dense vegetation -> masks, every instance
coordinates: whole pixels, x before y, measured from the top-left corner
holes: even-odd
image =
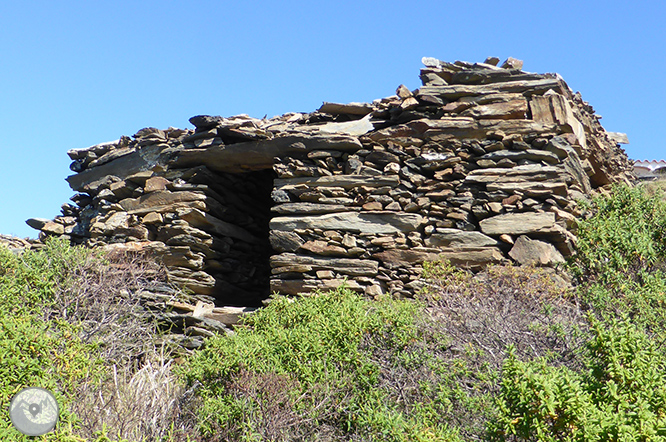
[[[345,289],[296,299],[277,297],[237,328],[235,335],[210,338],[202,350],[175,361],[156,326],[149,323],[134,294],[163,277],[159,267],[139,257],[109,257],[53,241],[40,250],[14,254],[0,248],[0,372],[0,440],[30,441],[11,426],[7,412],[8,400],[25,385],[40,386],[55,391],[62,409],[58,429],[40,439],[51,441],[290,441],[294,440],[405,441],[521,440],[538,441],[603,441],[666,440],[666,264],[666,208],[661,191],[619,187],[608,196],[598,198],[587,207],[589,216],[578,224],[578,252],[562,271],[494,266],[477,275],[438,262],[427,265],[423,271],[428,284],[417,300],[367,299]],[[564,280],[573,277],[573,287]]]

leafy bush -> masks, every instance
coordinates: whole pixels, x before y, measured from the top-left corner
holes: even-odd
[[[661,268],[661,264],[666,256],[666,206],[658,194],[650,195],[640,187],[616,186],[610,195],[597,197],[589,208],[594,216],[579,222],[577,234],[579,239],[575,260],[572,268],[580,278],[588,277],[612,286],[617,286],[625,281],[625,276],[639,277],[641,272],[649,272]]]
[[[322,439],[349,440],[434,441],[456,440],[455,433],[440,418],[440,402],[433,380],[419,379],[420,385],[393,384],[408,369],[432,368],[435,357],[415,350],[423,338],[416,321],[419,306],[413,302],[384,299],[377,301],[364,299],[346,289],[298,299],[275,297],[267,307],[252,314],[232,337],[214,338],[183,367],[182,374],[191,386],[198,386],[200,432],[204,440],[305,440]],[[438,378],[437,374],[427,371],[430,377]],[[414,395],[426,400],[411,400]]]
[[[580,281],[579,296],[584,305],[601,318],[616,318],[625,315],[652,332],[663,334],[666,330],[666,265],[666,204],[662,195],[654,190],[650,193],[641,187],[616,186],[610,195],[596,198],[590,208],[593,216],[579,223],[577,251],[570,267]]]
[[[666,440],[666,355],[660,344],[666,335],[666,276],[664,272],[666,253],[666,207],[663,196],[655,188],[650,193],[643,189],[621,186],[613,189],[613,193],[595,199],[589,208],[592,215],[579,223],[577,251],[569,267],[580,282],[575,296],[589,312],[590,333],[583,351],[576,356],[583,366],[565,365],[543,358],[525,359],[512,352],[503,367],[501,387],[497,402],[500,416],[488,426],[494,440],[585,441],[631,441]]]
[[[181,395],[164,356],[155,351],[156,328],[148,323],[130,294],[138,288],[149,286],[149,280],[159,281],[160,273],[152,262],[135,257],[121,256],[104,258],[84,247],[72,247],[62,240],[51,240],[40,250],[15,254],[0,246],[0,406],[4,410],[0,416],[0,441],[26,441],[32,439],[18,432],[11,424],[7,410],[11,399],[18,391],[27,386],[43,387],[54,393],[60,406],[59,422],[55,431],[43,436],[41,440],[59,442],[81,442],[87,440],[102,442],[151,439],[169,435],[172,429],[168,425],[179,411],[174,401]],[[144,366],[138,367],[130,363],[140,353],[147,354]]]
[[[574,371],[566,367],[549,365],[543,360],[521,362],[512,354],[505,363],[498,405],[500,416],[490,427],[495,440],[584,441],[653,441],[666,440],[666,357],[656,349],[655,342],[628,321],[612,321],[609,325],[593,320],[592,337],[587,345],[585,370]]]

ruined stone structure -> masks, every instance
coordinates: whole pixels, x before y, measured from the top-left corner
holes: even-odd
[[[457,265],[479,268],[489,263],[511,262],[550,265],[571,254],[576,240],[572,229],[580,212],[576,200],[585,200],[603,186],[632,179],[632,165],[617,144],[617,134],[606,133],[591,107],[556,74],[524,73],[521,61],[510,58],[500,68],[497,57],[481,63],[449,63],[426,57],[421,74],[423,86],[413,92],[400,85],[396,95],[366,103],[326,103],[312,113],[292,113],[264,120],[241,115],[229,118],[197,116],[190,120],[195,130],[144,128],[131,137],[68,152],[73,161],[69,184],[77,193],[54,220],[32,219],[27,222],[42,235],[66,235],[75,243],[135,250],[148,250],[161,258],[168,268],[171,280],[193,291],[201,300],[218,305],[256,306],[273,291],[289,294],[336,287],[342,284],[371,296],[384,293],[410,297],[420,286],[421,265],[425,260],[448,259]]]

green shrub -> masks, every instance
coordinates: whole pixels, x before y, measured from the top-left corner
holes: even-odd
[[[99,367],[99,362],[94,356],[94,345],[84,343],[79,336],[80,327],[62,320],[45,321],[44,314],[53,304],[58,287],[65,282],[71,270],[86,258],[87,252],[71,248],[61,241],[52,241],[42,250],[35,252],[27,251],[18,256],[0,246],[0,408],[4,409],[0,416],[0,439],[4,441],[21,441],[29,439],[17,431],[11,424],[7,410],[11,398],[19,391],[27,386],[43,387],[53,392],[61,406],[59,430],[45,436],[45,440],[64,441],[76,440],[70,430],[76,419],[68,407],[72,399],[70,394],[79,380],[94,373]]]
[[[640,280],[641,272],[650,272],[657,269],[663,268],[661,264],[666,256],[666,204],[658,194],[649,195],[640,187],[616,186],[610,195],[597,197],[589,208],[593,214],[590,218],[579,222],[577,231],[578,241],[576,254],[571,268],[579,278],[592,278],[615,288],[625,282],[627,277]]]
[[[577,251],[570,264],[570,268],[580,283],[578,295],[584,306],[590,309],[600,318],[615,318],[627,315],[638,324],[652,332],[660,334],[666,332],[666,276],[664,263],[666,258],[666,203],[660,193],[655,190],[648,192],[641,187],[616,186],[610,195],[596,198],[590,208],[593,216],[579,223]]]
[[[521,362],[514,356],[509,357],[504,366],[501,391],[497,403],[501,416],[489,426],[494,440],[583,441],[651,441],[666,440],[666,357],[656,349],[655,342],[629,321],[614,320],[610,323],[593,321],[592,336],[587,345],[585,370],[575,371],[568,368],[549,365],[543,360]]]
[[[180,390],[163,355],[155,351],[156,328],[148,322],[131,293],[147,285],[151,277],[159,283],[159,272],[154,271],[155,264],[132,256],[105,257],[82,247],[73,247],[61,240],[50,240],[42,249],[15,254],[0,246],[0,409],[0,441],[25,441],[33,439],[19,433],[11,424],[8,412],[9,400],[26,385],[42,387],[54,392],[60,407],[59,423],[54,431],[43,436],[39,440],[59,442],[94,442],[162,440],[188,440],[164,422],[173,421],[180,410],[175,398],[180,396]],[[137,354],[145,354],[142,368],[130,363]]]
[[[410,346],[422,339],[415,321],[419,305],[413,302],[384,299],[372,302],[345,289],[297,299],[277,297],[266,307],[250,315],[232,337],[214,338],[183,367],[182,374],[190,386],[198,386],[200,432],[206,440],[284,440],[330,438],[337,440],[436,441],[455,440],[455,432],[439,419],[437,400],[415,403],[409,400],[400,402],[390,389],[402,386],[392,384],[388,373],[399,367],[430,367],[423,353],[409,352]],[[404,392],[421,393],[418,384],[415,389],[405,388]],[[387,354],[373,353],[371,349],[378,347]]]

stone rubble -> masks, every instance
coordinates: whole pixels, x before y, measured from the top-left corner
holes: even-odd
[[[54,220],[32,219],[27,223],[40,231],[40,239],[54,235],[69,237],[73,243],[97,247],[123,246],[153,253],[168,267],[170,280],[190,290],[212,315],[189,316],[215,320],[215,305],[258,306],[273,292],[295,294],[345,285],[373,297],[385,292],[397,296],[412,296],[418,290],[423,261],[445,259],[476,270],[490,263],[554,265],[573,253],[575,221],[582,212],[577,200],[585,200],[610,183],[633,181],[632,165],[617,143],[619,135],[605,132],[592,108],[557,75],[523,72],[521,60],[490,57],[483,63],[447,62],[425,57],[420,77],[424,86],[412,91],[400,84],[395,95],[368,103],[325,103],[312,113],[291,113],[271,118],[196,116],[189,120],[196,129],[142,129],[131,137],[68,152],[75,174],[66,179],[77,193]]]

